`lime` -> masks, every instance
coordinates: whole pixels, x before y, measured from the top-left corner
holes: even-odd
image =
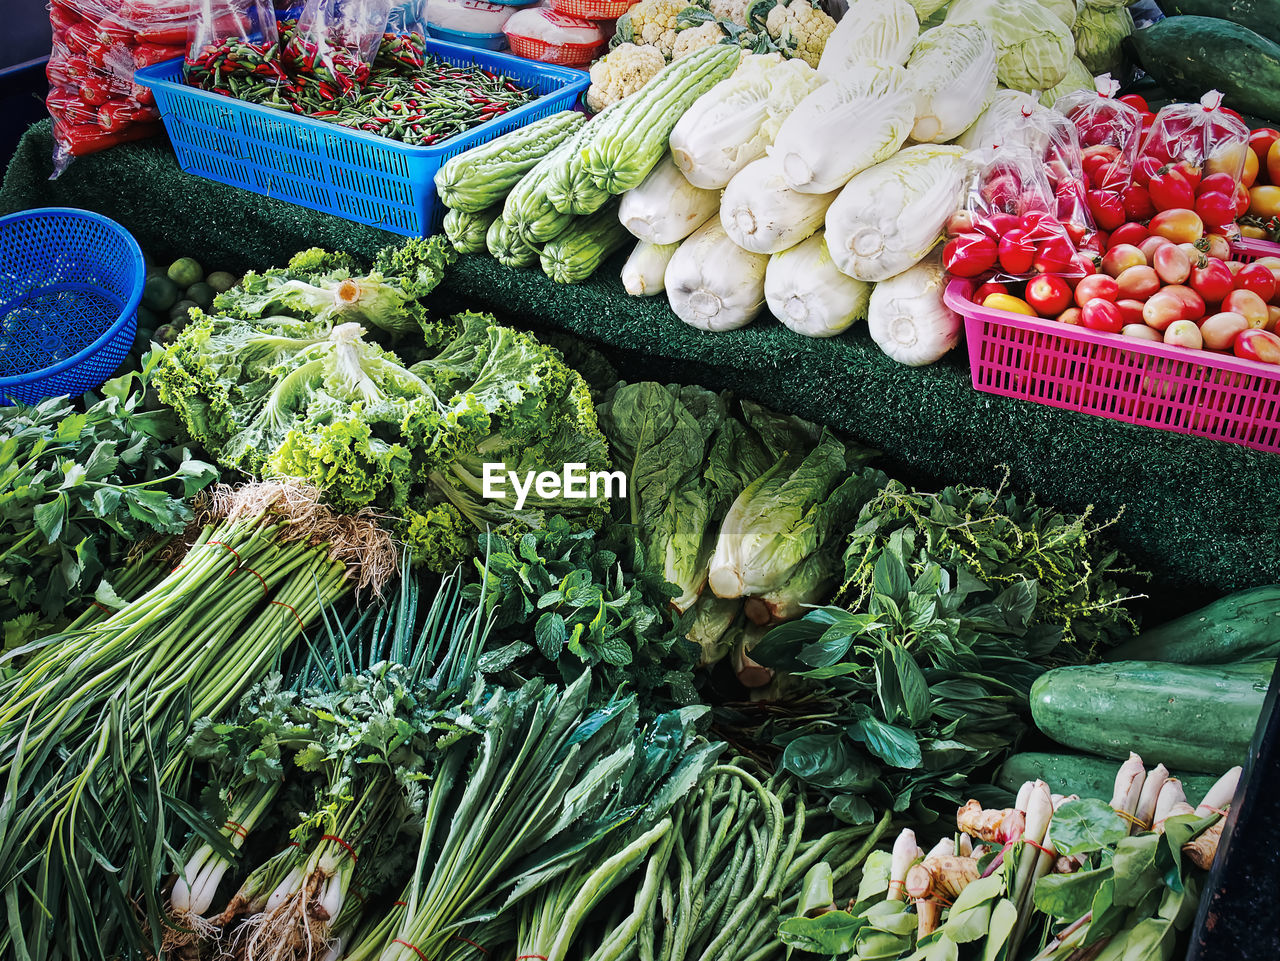
[[[162,312],[168,310],[177,302],[179,295],[179,287],[165,275],[153,275],[145,281],[142,299],[142,304],[149,309]]]
[[[206,282],[199,282],[188,287],[185,294],[185,298],[193,301],[202,308],[207,308],[212,304],[215,294],[213,287]]]
[[[206,281],[213,290],[218,293],[224,292],[230,289],[239,283],[239,278],[232,274],[226,271],[214,271],[207,276]]]
[[[168,276],[176,284],[183,288],[188,287],[203,280],[204,276],[203,270],[198,262],[189,257],[183,257],[172,263],[168,269]]]
[[[188,310],[200,306],[193,300],[185,299],[176,303],[169,312],[169,323],[180,326],[188,322],[189,318]]]

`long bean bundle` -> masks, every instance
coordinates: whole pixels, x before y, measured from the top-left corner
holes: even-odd
[[[0,878],[9,921],[0,935],[0,954],[17,958],[108,957],[125,945],[137,951],[159,951],[159,906],[153,892],[143,896],[152,936],[146,938],[132,895],[154,891],[162,868],[166,809],[185,784],[189,760],[181,750],[193,717],[223,715],[267,672],[322,608],[356,586],[377,588],[395,568],[395,549],[371,517],[337,515],[320,503],[318,491],[276,483],[217,488],[199,509],[204,523],[173,570],[146,593],[97,624],[32,643],[6,655],[22,669],[0,683],[0,774],[7,782],[0,811]]]

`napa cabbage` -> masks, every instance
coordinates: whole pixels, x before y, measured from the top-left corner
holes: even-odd
[[[907,64],[907,78],[915,96],[915,118],[911,136],[917,142],[943,143],[952,140],[973,124],[991,102],[997,90],[997,71],[996,49],[989,35],[979,24],[945,24],[924,33],[916,45]]]
[[[950,24],[975,23],[986,29],[996,45],[998,60],[997,71],[1000,83],[1009,88],[1024,91],[1039,91],[1055,86],[1063,79],[1075,50],[1071,29],[1057,13],[1037,0],[954,0],[947,13],[946,22]]]

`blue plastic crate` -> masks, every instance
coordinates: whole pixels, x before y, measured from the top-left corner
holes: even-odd
[[[501,50],[507,46],[506,34],[500,32],[492,34],[460,31],[429,24],[426,26],[427,36],[465,46],[493,50]]]
[[[182,83],[182,57],[136,71],[136,81],[151,89],[183,171],[406,236],[431,235],[440,231],[445,209],[436,196],[433,175],[452,156],[549,115],[572,107],[590,82],[582,71],[527,60],[510,55],[429,39],[425,51],[454,66],[478,66],[499,72],[537,92],[538,99],[437,145],[411,146],[368,133],[207,92]]]

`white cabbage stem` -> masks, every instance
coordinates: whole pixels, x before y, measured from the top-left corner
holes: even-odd
[[[868,312],[868,329],[873,339],[885,354],[895,361],[908,366],[920,366],[933,363],[940,359],[958,343],[962,327],[961,317],[944,304],[943,293],[948,280],[938,256],[934,255],[902,273],[876,285],[872,290]]]

